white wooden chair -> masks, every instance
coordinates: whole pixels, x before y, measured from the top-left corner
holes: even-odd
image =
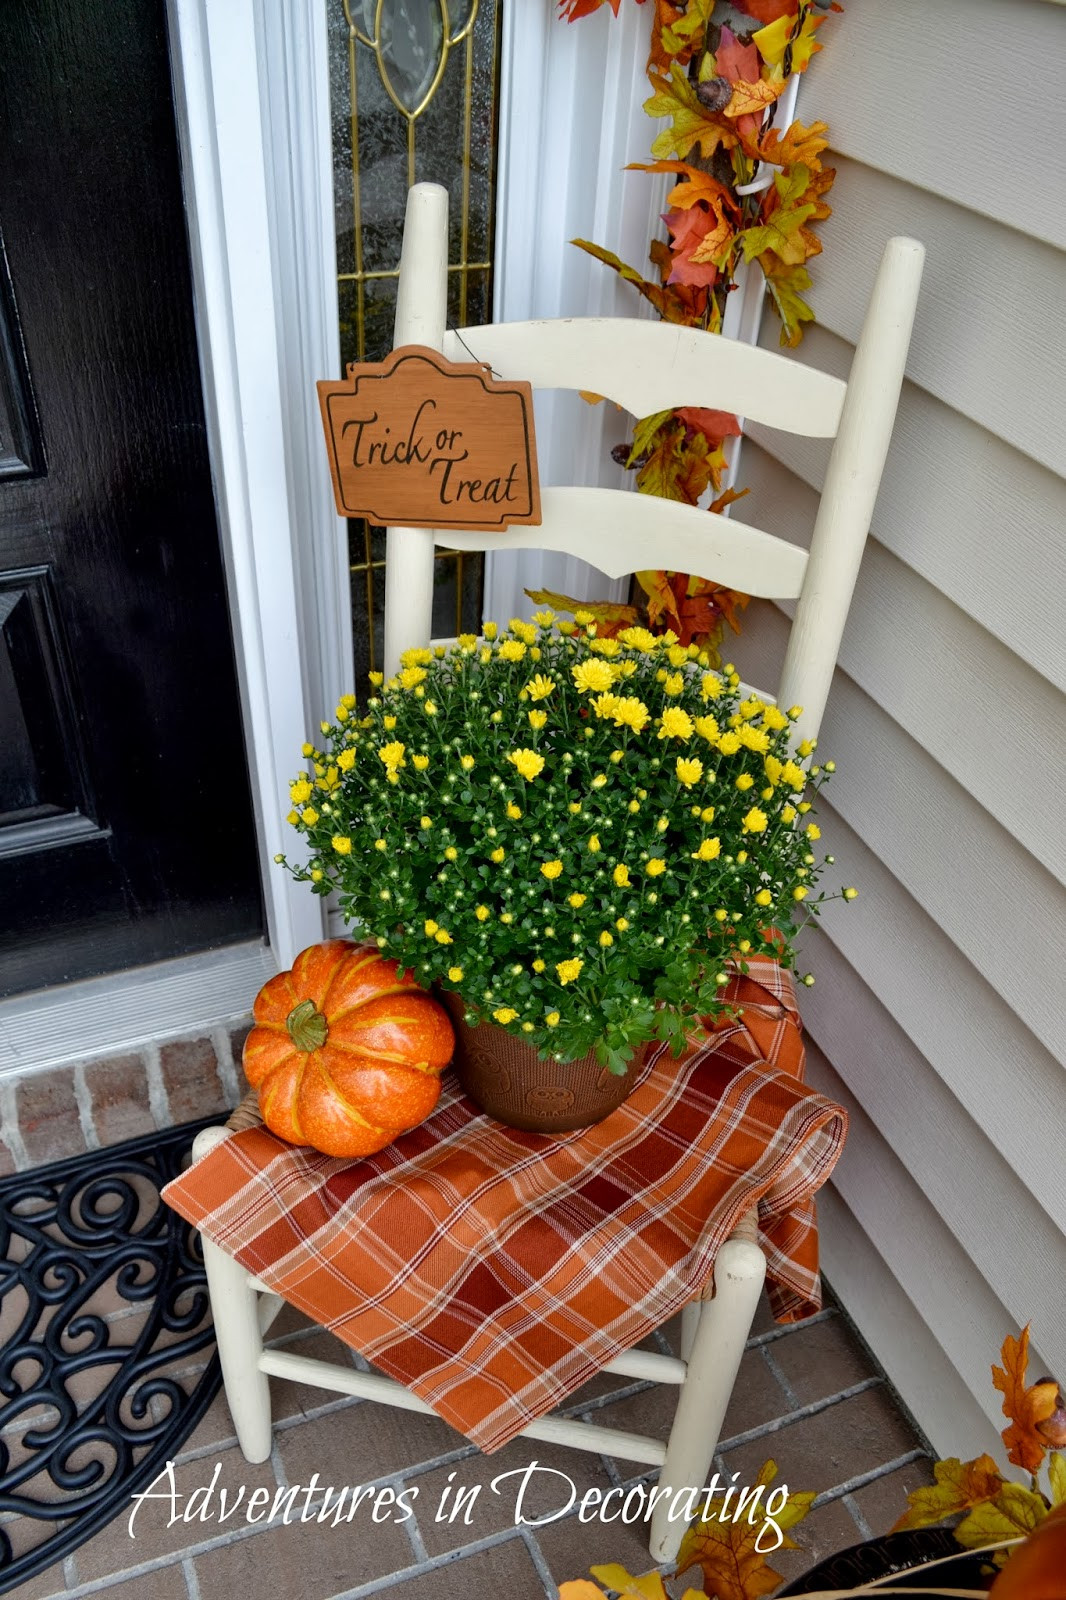
[[[408,193],[394,343],[430,346],[456,361],[481,359],[501,378],[530,380],[534,387],[579,388],[602,394],[638,417],[680,405],[725,409],[785,431],[835,439],[809,552],[730,517],[618,489],[541,487],[543,523],[490,534],[391,528],[386,541],[385,671],[393,673],[402,650],[430,638],[435,542],[463,550],[549,548],[577,555],[615,578],[649,566],[699,574],[755,596],[797,601],[777,702],[804,707],[796,737],[817,736],[891,435],[925,252],[915,240],[894,237],[886,246],[848,382],[764,350],[665,323],[621,319],[539,321],[464,329],[461,337],[446,329],[447,195],[441,187],[420,183]],[[527,1427],[524,1435],[660,1467],[660,1483],[675,1488],[705,1484],[764,1279],[765,1264],[752,1211],[718,1252],[711,1287],[683,1312],[681,1358],[633,1349],[611,1362],[607,1372],[679,1385],[679,1403],[668,1442],[550,1415]],[[395,1381],[264,1347],[263,1334],[282,1303],[206,1238],[204,1250],[226,1392],[241,1448],[251,1462],[267,1459],[271,1441],[270,1374],[421,1412],[432,1409]],[[650,1546],[656,1562],[675,1557],[684,1526],[666,1519],[666,1498],[653,1515]],[[199,1134],[194,1153],[201,1157],[228,1132],[216,1127]]]

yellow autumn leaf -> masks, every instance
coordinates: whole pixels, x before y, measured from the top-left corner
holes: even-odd
[[[559,1587],[559,1600],[605,1600],[603,1591],[596,1585],[587,1579],[577,1579],[564,1582]]]
[[[926,1527],[940,1522],[954,1514],[971,1509],[996,1496],[1004,1485],[1004,1480],[993,1459],[987,1454],[965,1463],[955,1457],[934,1463],[935,1485],[921,1487],[908,1495],[910,1510],[893,1526],[893,1532]]]
[[[1066,1457],[1057,1452],[1052,1452],[1048,1462],[1048,1474],[1051,1491],[1051,1502],[1053,1507],[1066,1502]]]
[[[1028,1535],[1046,1518],[1048,1509],[1042,1496],[1018,1483],[1005,1482],[996,1497],[975,1507],[954,1530],[955,1539],[966,1549],[975,1549]]]
[[[686,156],[697,145],[704,157],[710,158],[720,144],[732,149],[739,141],[736,133],[702,105],[687,77],[676,64],[671,66],[669,80],[657,74],[648,74],[657,92],[644,103],[644,109],[652,118],[668,117],[671,125],[658,134],[651,147],[654,157]]]
[[[783,91],[784,81],[776,83],[761,78],[754,82],[737,82],[733,87],[732,96],[724,108],[723,115],[732,119],[751,114],[761,114],[767,107],[775,102]]]
[[[618,1563],[590,1567],[594,1576],[607,1588],[615,1590],[627,1600],[629,1596],[639,1596],[641,1600],[668,1600],[661,1575],[655,1571],[635,1577]],[[573,1600],[587,1600],[583,1595]]]
[[[808,13],[798,33],[793,38],[793,30],[796,20],[796,15],[784,15],[752,35],[752,40],[766,64],[771,70],[771,78],[782,83],[785,77],[784,63],[785,53],[789,49],[791,73],[797,73],[805,70],[813,54],[822,48],[815,38],[815,32],[825,18]]]

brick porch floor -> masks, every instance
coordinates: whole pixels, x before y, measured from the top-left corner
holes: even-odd
[[[20,1598],[112,1594],[126,1600],[224,1600],[268,1590],[303,1600],[351,1600],[378,1593],[404,1600],[466,1600],[502,1591],[512,1600],[555,1600],[558,1582],[587,1575],[590,1565],[618,1561],[637,1574],[652,1567],[643,1527],[577,1521],[582,1491],[655,1480],[626,1463],[532,1441],[518,1441],[487,1458],[439,1420],[272,1379],[276,1425],[270,1462],[250,1467],[239,1453],[221,1393],[177,1459],[173,1476],[181,1496],[215,1482],[214,1518],[169,1525],[170,1501],[143,1503],[130,1538],[127,1517],[117,1520],[54,1569],[9,1592]],[[789,1579],[825,1555],[888,1529],[905,1507],[906,1491],[932,1480],[923,1444],[840,1312],[832,1306],[800,1327],[779,1329],[761,1307],[727,1416],[717,1469],[749,1485],[768,1455],[778,1463],[780,1483],[819,1491],[814,1511],[796,1532],[804,1552],[778,1552],[772,1564]],[[359,1506],[352,1522],[253,1523],[218,1520],[221,1488],[270,1491],[301,1485],[293,1516],[318,1513],[323,1489],[359,1484],[407,1492],[415,1515],[401,1522],[388,1496]],[[575,1395],[570,1414],[666,1437],[675,1391],[603,1376]],[[273,1327],[270,1341],[325,1360],[360,1360],[338,1342],[287,1308]],[[514,1525],[516,1477],[493,1493],[490,1480],[535,1462],[566,1477],[538,1474],[526,1517],[546,1517],[577,1492],[571,1512],[536,1528]],[[454,1523],[436,1517],[446,1488],[450,1505],[459,1487],[478,1490],[471,1507]],[[648,1348],[672,1349],[679,1330],[672,1323]],[[308,1501],[303,1494],[317,1472],[317,1491]]]

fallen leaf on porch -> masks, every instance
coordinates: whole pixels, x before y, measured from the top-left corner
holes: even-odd
[[[617,1591],[627,1600],[633,1595],[640,1600],[668,1600],[661,1576],[656,1570],[635,1578],[618,1562],[589,1568],[594,1576],[606,1587]]]
[[[940,1522],[954,1514],[971,1509],[997,1495],[1003,1487],[1004,1480],[991,1456],[984,1454],[966,1463],[954,1457],[934,1463],[935,1485],[921,1487],[908,1495],[909,1511],[894,1524],[892,1532],[927,1527]]]
[[[701,1568],[705,1589],[719,1600],[757,1600],[773,1591],[783,1579],[767,1563],[766,1556],[754,1547],[764,1529],[764,1519],[759,1510],[752,1509],[753,1520],[723,1521],[718,1519],[726,1505],[725,1498],[710,1503],[710,1517],[686,1530],[678,1557],[677,1572],[679,1576],[694,1566]],[[789,1495],[784,1508],[773,1517],[783,1535],[782,1549],[799,1548],[784,1532],[806,1516],[815,1498],[813,1491]],[[777,1475],[776,1464],[771,1460],[766,1462],[757,1479],[757,1485],[768,1486]]]
[[[1002,1410],[1012,1425],[1002,1431],[1009,1461],[1031,1473],[1039,1472],[1050,1442],[1039,1433],[1039,1425],[1047,1420],[1056,1409],[1058,1401],[1058,1383],[1050,1378],[1027,1387],[1025,1381],[1028,1362],[1029,1328],[1027,1323],[1018,1341],[1008,1335],[1000,1351],[1005,1367],[992,1366],[993,1384],[1004,1396]]]

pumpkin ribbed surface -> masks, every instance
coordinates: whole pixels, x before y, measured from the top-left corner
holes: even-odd
[[[440,1074],[453,1057],[454,1033],[444,1008],[374,947],[335,939],[304,950],[287,972],[281,972],[264,986],[253,1005],[254,1025],[244,1045],[243,1066],[250,1085],[258,1090],[260,1109],[266,1126],[281,1139],[335,1156],[352,1157],[373,1154],[429,1116],[440,1095]]]

